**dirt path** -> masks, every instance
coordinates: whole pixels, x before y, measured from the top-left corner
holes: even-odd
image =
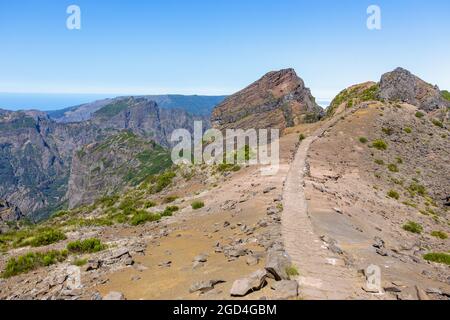
[[[301,294],[304,299],[350,299],[358,298],[361,294],[361,278],[357,276],[356,271],[346,267],[343,259],[339,256],[334,254],[326,248],[324,243],[314,231],[309,215],[304,190],[304,179],[306,171],[306,159],[310,145],[323,134],[323,132],[332,126],[335,122],[330,122],[319,129],[312,135],[302,142],[298,149],[287,176],[283,193],[284,210],[282,218],[282,233],[286,250],[291,257],[300,274],[298,278],[301,288]]]

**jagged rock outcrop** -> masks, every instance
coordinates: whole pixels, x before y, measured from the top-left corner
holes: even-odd
[[[428,112],[443,108],[450,107],[450,102],[444,98],[442,93],[437,86],[434,86],[424,81],[403,68],[398,68],[383,75],[379,84],[379,98],[390,101],[399,101],[408,103],[416,106],[423,110]]]
[[[2,223],[9,222],[16,222],[22,219],[23,215],[19,209],[19,208],[15,206],[7,201],[3,200],[0,199],[0,225],[1,227]]]
[[[314,122],[324,115],[321,107],[317,105],[309,89],[305,87],[303,80],[299,78],[293,69],[285,69],[274,72],[270,72],[257,81],[246,88],[232,95],[214,109],[211,118],[212,126],[221,130],[225,129],[276,128],[283,129],[294,126],[300,123],[309,122]]]
[[[102,196],[111,195],[121,190],[128,185],[135,185],[150,175],[158,173],[171,166],[172,164],[169,151],[163,148],[152,141],[146,140],[128,131],[124,131],[116,135],[112,136],[101,142],[90,144],[77,151],[73,158],[67,196],[70,209],[81,205],[90,204]]]

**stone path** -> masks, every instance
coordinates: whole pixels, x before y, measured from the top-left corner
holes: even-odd
[[[292,163],[286,179],[283,195],[284,209],[282,217],[282,233],[286,250],[291,257],[300,274],[298,278],[300,285],[302,298],[309,300],[340,299],[356,299],[361,298],[361,278],[357,275],[356,271],[346,267],[342,258],[335,255],[325,247],[325,245],[318,235],[314,233],[313,227],[309,215],[304,190],[304,179],[306,172],[306,160],[308,151],[311,144],[322,135],[324,131],[331,127],[336,122],[330,122],[302,142]]]

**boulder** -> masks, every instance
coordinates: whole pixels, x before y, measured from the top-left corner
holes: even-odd
[[[268,255],[267,255],[265,268],[271,277],[278,281],[283,280],[289,280],[289,276],[287,273],[287,268],[291,266],[291,259],[287,253],[283,251],[269,251]]]
[[[204,293],[214,289],[214,286],[220,283],[223,283],[227,281],[214,279],[215,280],[211,280],[196,282],[193,284],[191,286],[189,290],[190,293],[193,293],[199,291],[202,293]]]
[[[230,292],[231,296],[239,297],[243,297],[252,292],[262,289],[267,283],[266,279],[267,275],[266,270],[260,269],[253,273],[249,277],[237,280],[233,284]]]

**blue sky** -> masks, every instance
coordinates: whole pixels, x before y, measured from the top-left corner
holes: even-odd
[[[177,1],[173,0],[129,1],[107,0],[39,0],[0,0],[0,92],[139,94],[179,93],[184,94],[231,94],[270,71],[293,66],[317,98],[330,99],[342,89],[352,84],[370,80],[378,80],[381,74],[401,65],[424,79],[445,89],[450,89],[450,20],[448,16],[450,5],[449,0],[390,0],[386,1],[344,0],[339,1],[265,0],[205,0]],[[380,5],[382,12],[382,30],[372,32],[366,28],[366,8],[372,4]],[[66,8],[72,4],[80,5],[82,29],[70,31],[66,27]]]

